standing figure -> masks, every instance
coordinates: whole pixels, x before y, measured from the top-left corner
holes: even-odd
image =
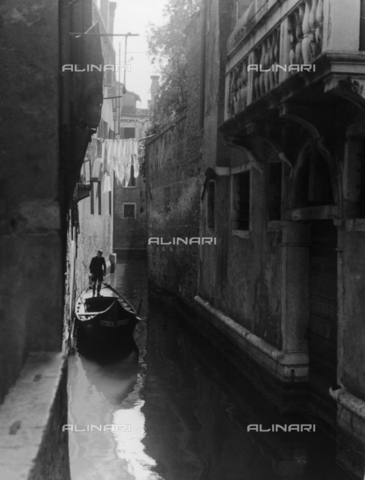
[[[95,296],[95,287],[97,282],[97,296],[100,296],[101,284],[103,280],[104,275],[106,275],[106,265],[104,257],[102,255],[103,252],[100,250],[97,251],[97,256],[93,257],[89,267],[91,276],[93,292],[93,296]]]

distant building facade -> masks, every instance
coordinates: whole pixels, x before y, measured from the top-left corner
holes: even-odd
[[[133,166],[131,166],[130,177],[126,185],[125,181],[121,184],[115,183],[115,188],[114,201],[115,205],[114,216],[114,247],[116,252],[126,254],[133,251],[146,251],[147,239],[146,212],[146,186],[144,174],[139,172],[135,172]],[[144,137],[147,128],[149,124],[149,109],[137,108],[137,102],[141,100],[138,95],[128,91],[123,94],[120,105],[120,138],[125,140],[130,139],[140,139]]]

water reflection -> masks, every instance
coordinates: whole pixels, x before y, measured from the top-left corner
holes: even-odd
[[[134,403],[130,399],[135,397],[134,393],[139,374],[138,351],[132,349],[126,354],[122,351],[119,360],[114,353],[111,357],[105,356],[102,362],[87,358],[79,353],[69,359],[69,416],[68,423],[73,426],[73,431],[69,432],[70,440],[71,472],[74,480],[98,479],[112,480],[120,478],[120,471],[124,467],[116,452],[116,440],[115,435],[129,435],[128,428],[132,421],[115,422],[115,412],[121,409],[134,409]],[[121,425],[126,425],[123,432]]]
[[[257,423],[262,425],[304,423],[309,421],[298,416],[280,415],[205,342],[184,328],[171,310],[163,310],[161,304],[147,304],[147,276],[144,262],[120,263],[112,284],[118,290],[123,291],[129,300],[136,305],[142,297],[144,302],[141,314],[147,320],[138,324],[135,334],[135,344],[113,350],[103,351],[92,345],[78,345],[78,353],[69,359],[69,424],[77,425],[80,429],[88,425],[108,425],[108,431],[70,432],[71,471],[73,480],[305,480],[343,480],[348,477],[335,466],[335,442],[318,431],[314,433],[265,433],[247,432],[247,425]]]

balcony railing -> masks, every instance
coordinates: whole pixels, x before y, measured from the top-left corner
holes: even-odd
[[[241,112],[250,104],[267,94],[285,80],[300,71],[315,71],[313,63],[324,51],[358,51],[360,44],[360,0],[351,0],[351,4],[337,0],[284,0],[280,2],[273,0],[266,2],[255,0],[248,8],[229,38],[228,43],[229,52],[226,70],[226,120]]]

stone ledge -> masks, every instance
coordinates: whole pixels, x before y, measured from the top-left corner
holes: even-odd
[[[345,224],[346,232],[365,232],[365,219],[349,219],[351,220],[346,220]]]
[[[309,359],[307,353],[299,352],[285,353],[272,346],[262,339],[258,337],[229,317],[225,315],[219,310],[212,307],[209,303],[198,296],[193,300],[211,314],[212,323],[220,330],[228,336],[257,363],[264,368],[281,381],[287,383],[308,382],[308,371]]]
[[[329,392],[331,397],[336,401],[338,406],[337,411],[337,438],[338,448],[337,453],[339,462],[346,470],[351,472],[354,477],[362,480],[364,477],[365,453],[365,402],[351,394],[344,388],[340,388],[336,390],[330,389]]]
[[[30,354],[15,385],[11,388],[0,408],[0,478],[10,480],[51,478],[55,480],[70,480],[68,460],[67,437],[61,430],[62,422],[67,421],[66,364],[63,354],[56,352],[43,352]]]
[[[345,388],[340,388],[336,390],[330,388],[329,392],[331,397],[337,401],[341,405],[350,411],[358,417],[365,423],[365,402],[356,397],[348,392]]]

